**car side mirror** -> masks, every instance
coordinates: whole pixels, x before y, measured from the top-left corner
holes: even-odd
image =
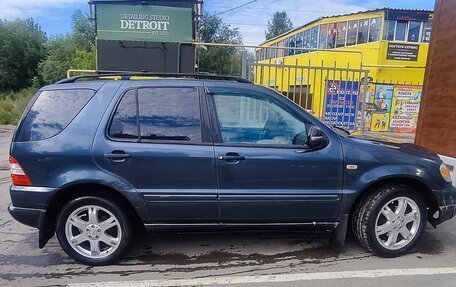
[[[309,134],[307,144],[312,150],[319,150],[325,148],[328,144],[329,143],[328,139],[325,134],[321,131],[321,129],[315,126],[312,126],[309,131]]]

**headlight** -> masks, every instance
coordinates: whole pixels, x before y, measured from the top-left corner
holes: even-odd
[[[450,171],[448,167],[444,164],[442,164],[441,163],[440,170],[441,175],[445,181],[451,183],[452,181]]]

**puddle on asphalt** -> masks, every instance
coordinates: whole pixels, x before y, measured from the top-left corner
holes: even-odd
[[[147,264],[156,265],[160,264],[165,265],[169,264],[186,266],[190,265],[215,264],[231,267],[232,263],[238,266],[244,262],[247,265],[259,265],[270,264],[286,260],[294,260],[318,263],[323,260],[339,256],[329,247],[328,238],[299,233],[277,233],[246,233],[192,234],[160,235],[150,236],[142,239],[138,246],[132,248],[127,258],[120,264],[131,265]]]
[[[37,234],[33,233],[22,238],[22,242],[25,246],[26,254],[0,255],[0,265],[17,265],[39,267],[50,267],[54,271],[46,273],[1,274],[0,279],[13,280],[36,277],[43,278],[72,278],[92,274],[108,274],[124,276],[152,272],[167,274],[171,272],[187,272],[261,266],[261,268],[270,268],[266,266],[309,264],[331,265],[343,261],[351,261],[360,260],[374,256],[360,248],[353,238],[347,238],[346,251],[340,255],[330,248],[327,237],[307,233],[295,232],[264,232],[260,233],[232,233],[160,234],[138,238],[124,259],[114,268],[84,266],[77,264],[62,251],[56,239],[52,239],[44,249],[37,251]],[[415,249],[413,253],[419,260],[420,255],[437,255],[444,252],[444,247],[433,232],[425,232],[424,236]]]

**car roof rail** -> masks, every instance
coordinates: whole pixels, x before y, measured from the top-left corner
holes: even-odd
[[[164,73],[142,72],[125,72],[121,71],[117,72],[110,71],[106,72],[102,71],[96,71],[96,74],[90,75],[83,75],[70,77],[59,81],[54,84],[74,83],[79,80],[97,80],[101,79],[105,80],[109,80],[109,77],[117,77],[111,80],[129,80],[133,77],[140,76],[154,77],[161,78],[178,78],[187,79],[210,80],[216,80],[233,81],[243,83],[248,83],[252,84],[252,82],[243,78],[234,76],[228,76],[211,74],[201,73]]]

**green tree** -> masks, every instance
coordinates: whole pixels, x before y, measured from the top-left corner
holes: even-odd
[[[268,22],[268,28],[266,32],[265,33],[266,40],[269,40],[290,30],[294,27],[291,21],[288,17],[286,12],[285,11],[281,12],[278,11],[274,13],[273,18],[269,21]]]
[[[55,37],[48,42],[47,47],[47,58],[39,66],[40,75],[46,83],[52,83],[66,77],[66,72],[70,69],[96,69],[95,36],[95,28],[93,22],[88,16],[83,14],[80,10],[76,10],[72,17],[72,33],[68,35]]]
[[[78,48],[86,51],[90,51],[95,45],[96,34],[95,27],[95,22],[90,19],[89,15],[83,13],[81,10],[77,9],[72,16],[72,26],[73,34],[72,34],[75,39],[75,41],[78,46]]]
[[[198,47],[198,67],[200,72],[206,72],[224,75],[232,74],[233,75],[240,75],[240,62],[241,58],[239,54],[239,48],[233,47],[222,47],[208,46],[206,47]],[[203,42],[210,43],[242,44],[242,38],[238,29],[234,28],[227,24],[219,17],[205,13],[202,20],[201,39]]]
[[[39,62],[43,60],[46,54],[45,49],[46,36],[41,30],[39,26],[31,19],[18,19],[13,21],[4,21],[0,20],[0,91],[17,90],[30,86],[32,80],[37,74],[37,69]]]

